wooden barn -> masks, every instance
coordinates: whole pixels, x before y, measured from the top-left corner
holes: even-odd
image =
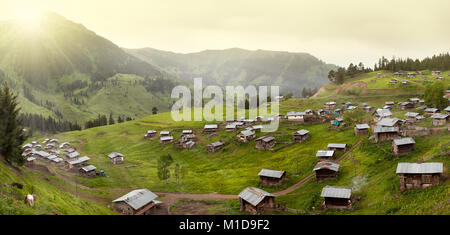
[[[293,133],[293,140],[296,142],[301,143],[310,139],[311,136],[310,135],[309,131],[304,129],[302,129],[298,131]]]
[[[316,156],[319,160],[320,161],[325,160],[329,160],[333,158],[335,154],[335,151],[333,150],[318,150],[316,154]]]
[[[245,131],[241,131],[237,136],[238,140],[245,143],[250,141],[255,138],[256,135],[254,131],[248,130],[243,130]]]
[[[425,188],[436,185],[440,183],[443,172],[443,162],[428,162],[426,163],[398,163],[396,173],[399,177],[401,191],[411,189],[420,189]]]
[[[286,178],[286,172],[284,171],[272,170],[266,169],[262,169],[258,174],[260,178],[260,185],[263,186],[277,186],[281,185]]]
[[[420,115],[419,113],[411,112],[407,112],[405,115],[406,121],[412,123],[416,122],[417,120],[417,116],[421,116]]]
[[[346,149],[346,144],[344,143],[329,143],[327,147],[328,150],[332,150],[336,152],[343,151],[347,150]]]
[[[383,118],[379,121],[378,121],[376,125],[382,127],[399,127],[401,126],[400,119],[396,118]]]
[[[80,175],[87,177],[94,177],[96,174],[96,167],[92,165],[90,165],[80,168]]]
[[[427,108],[424,110],[425,114],[426,115],[431,116],[435,114],[440,112],[440,110],[436,108]]]
[[[385,101],[385,106],[387,106],[391,108],[391,109],[394,108],[395,103],[392,101],[387,101],[386,103]]]
[[[197,139],[196,135],[194,134],[184,134],[186,135],[182,135],[180,139],[181,144],[182,143],[190,141],[196,141]]]
[[[271,149],[276,145],[274,137],[270,136],[263,136],[258,138],[255,141],[256,145],[254,146],[258,149],[267,150]]]
[[[163,136],[161,137],[160,138],[160,144],[164,145],[167,144],[168,144],[174,141],[174,140],[173,136]]]
[[[227,124],[225,128],[226,130],[226,132],[232,132],[236,130],[237,130],[237,128],[235,124],[234,123],[232,124]]]
[[[397,127],[386,127],[376,126],[374,129],[374,133],[376,142],[378,142],[388,140],[392,140],[398,138],[399,138],[399,128]]]
[[[80,155],[77,151],[73,151],[75,152],[68,153],[64,155],[66,158],[71,159],[77,159]]]
[[[70,146],[72,145],[68,142],[65,142],[59,145],[60,150],[61,149],[64,149],[72,147]]]
[[[223,147],[224,145],[224,143],[219,141],[215,142],[214,142],[207,145],[207,148],[208,152],[213,153],[217,151]]]
[[[218,129],[218,125],[216,124],[206,124],[204,127],[203,132],[206,133],[212,133],[217,131]]]
[[[388,109],[377,109],[375,113],[375,116],[379,119],[386,118],[390,118],[392,116],[392,112]]]
[[[153,208],[156,208],[162,202],[155,200],[158,196],[149,190],[147,189],[138,189],[132,191],[125,195],[116,199],[113,201],[114,205],[114,209],[119,213],[125,215],[145,215],[152,214]]]
[[[352,189],[350,188],[346,188],[330,186],[325,186],[322,190],[321,195],[324,199],[324,206],[325,208],[338,209],[346,209],[350,207],[351,207],[351,197]]]
[[[434,126],[439,126],[444,125],[449,121],[450,117],[450,115],[448,114],[444,114],[438,113],[431,116],[432,120],[433,127]]]
[[[160,137],[169,136],[170,136],[170,131],[160,131]]]
[[[398,156],[407,154],[412,151],[415,150],[415,141],[411,137],[408,137],[404,138],[394,139],[392,143],[392,151],[394,155]]]
[[[146,135],[145,133],[144,138],[146,138],[150,139],[156,137],[156,130],[147,130]]]
[[[371,106],[366,106],[362,109],[367,113],[372,113],[374,110],[375,109]]]
[[[38,160],[34,157],[27,157],[24,164],[25,166],[29,167],[35,164],[35,161]]]
[[[410,102],[400,102],[399,104],[398,102],[398,107],[403,110],[415,108],[413,107],[415,106],[414,103]]]
[[[286,115],[287,120],[290,121],[295,121],[304,122],[304,116],[307,114],[304,112],[288,112]]]
[[[86,156],[84,156],[77,159],[78,160],[68,161],[67,159],[65,166],[65,167],[70,169],[75,168],[82,167],[88,165],[88,160],[89,162],[90,158]]]
[[[108,155],[108,156],[110,159],[113,165],[114,164],[122,164],[124,161],[124,155],[120,153],[116,152],[113,152]]]
[[[356,124],[354,128],[355,136],[357,136],[368,135],[369,133],[370,126],[367,124],[357,124],[357,126]]]
[[[246,211],[252,214],[260,214],[267,211],[271,211],[272,209],[276,208],[275,200],[275,196],[263,190],[256,188],[252,187],[248,187],[242,191],[239,195],[240,205],[240,211],[242,212]]]
[[[192,135],[193,133],[193,131],[191,130],[183,130],[181,136],[182,137],[186,135]]]
[[[443,110],[446,112],[446,114],[450,115],[450,106],[447,107]]]
[[[326,180],[331,180],[336,179],[336,178],[338,174],[340,165],[337,163],[330,161],[318,161],[313,170],[315,172],[316,176],[316,181],[319,182]]]
[[[334,115],[336,116],[339,116],[343,114],[344,114],[344,110],[337,108],[339,109],[335,109],[334,111]]]
[[[188,141],[183,143],[182,146],[183,149],[188,149],[188,150],[193,148],[195,146],[195,142],[190,140]]]
[[[324,108],[322,109],[329,111],[331,111],[335,109],[337,104],[335,103],[337,102],[331,101],[330,102],[326,102],[324,105]]]

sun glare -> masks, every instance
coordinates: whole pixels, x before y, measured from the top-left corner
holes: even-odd
[[[40,9],[28,7],[22,7],[18,9],[17,8],[14,14],[14,18],[19,22],[23,29],[29,32],[33,32],[33,33],[38,31],[40,27],[42,12]]]

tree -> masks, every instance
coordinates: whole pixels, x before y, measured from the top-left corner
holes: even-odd
[[[170,154],[166,154],[168,155],[163,155],[158,159],[157,164],[158,178],[161,180],[166,180],[170,178],[170,173],[169,166],[172,164],[173,160]]]
[[[115,123],[112,112],[110,114],[109,121],[109,125],[111,125],[115,124]]]
[[[361,108],[358,108],[351,111],[346,111],[343,116],[344,122],[351,126],[352,126],[355,124],[359,124],[363,122],[367,115]]]
[[[158,110],[157,107],[153,107],[152,110],[152,114],[157,114]]]
[[[176,163],[175,168],[175,172],[174,170],[176,182],[178,184],[180,180],[180,167],[179,163]]]
[[[5,81],[0,88],[0,153],[5,159],[9,163],[15,163],[19,165],[23,164],[25,159],[21,156],[22,150],[22,145],[27,138],[24,132],[24,128],[22,124],[22,120],[19,116],[20,108],[17,107],[17,96],[12,93],[9,88]]]
[[[444,96],[444,92],[446,89],[446,87],[443,82],[439,81],[437,81],[427,86],[425,90],[424,99],[426,105],[438,108],[442,110],[443,109],[448,105],[448,101],[447,99],[442,96]]]

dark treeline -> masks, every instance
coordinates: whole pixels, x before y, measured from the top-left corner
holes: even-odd
[[[20,114],[20,117],[23,121],[23,125],[29,128],[30,136],[34,130],[38,130],[44,132],[55,133],[60,132],[77,130],[81,130],[81,126],[76,123],[72,123],[68,121],[57,120],[51,117],[45,117],[39,114],[31,114],[28,113],[24,114]]]
[[[302,91],[302,96],[303,98],[307,98],[312,96],[319,90],[316,88],[303,88]]]
[[[425,69],[432,70],[450,70],[450,53],[443,53],[445,54],[433,55],[431,58],[427,57],[422,60],[408,58],[404,59],[400,58],[393,58],[389,60],[383,56],[383,57],[379,59],[378,64],[375,63],[374,70],[387,70],[395,72],[401,70],[412,71],[427,70]]]
[[[106,115],[101,115],[99,114],[97,118],[89,121],[85,122],[85,129],[102,126],[111,125],[116,123],[111,113],[108,121],[108,119]],[[117,119],[117,123],[122,123],[122,122],[134,120],[133,118],[119,115]]]
[[[340,67],[335,71],[333,70],[329,71],[328,77],[330,81],[337,84],[341,84],[348,78],[352,78],[359,74],[365,73],[374,71],[370,68],[366,68],[362,62],[361,61],[358,65],[354,65],[352,62],[347,68],[341,67]]]

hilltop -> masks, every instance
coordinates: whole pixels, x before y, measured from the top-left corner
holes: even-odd
[[[311,124],[282,121],[280,127],[275,133],[266,133],[276,138],[275,150],[292,141],[292,132],[305,128],[311,132],[311,139],[304,143],[297,143],[284,147],[277,151],[267,151],[255,149],[255,142],[243,143],[238,142],[235,137],[238,131],[225,132],[223,125],[217,135],[211,136],[202,133],[204,122],[173,122],[169,113],[161,113],[140,119],[118,124],[58,134],[50,137],[74,144],[79,152],[90,157],[90,163],[105,171],[106,177],[87,178],[68,172],[63,167],[55,167],[56,171],[68,180],[75,181],[84,186],[86,199],[99,197],[113,199],[133,189],[147,188],[156,193],[172,213],[191,213],[232,214],[239,213],[239,201],[233,198],[247,186],[258,187],[277,195],[276,201],[289,209],[287,213],[350,214],[448,214],[450,210],[447,200],[449,187],[448,181],[427,189],[401,192],[395,171],[398,162],[443,162],[446,174],[449,164],[449,147],[450,136],[446,127],[439,127],[430,135],[413,137],[416,143],[416,150],[404,156],[396,157],[391,154],[391,141],[376,144],[365,136],[355,137],[353,127],[332,129],[329,122]],[[280,103],[280,113],[284,114],[290,111],[319,110],[326,101],[335,101],[338,105],[349,101],[360,106],[364,102],[374,107],[382,107],[386,101],[400,102],[416,96],[412,95],[391,93],[381,97],[335,96],[330,98],[289,99]],[[318,183],[313,180],[302,181],[305,177],[309,177],[317,160],[315,155],[318,150],[326,149],[328,143],[347,143],[349,151],[345,154],[339,153],[337,158],[342,159],[338,179]],[[321,210],[320,190],[327,185],[343,186],[353,188],[353,194],[359,199],[353,203],[352,211]],[[152,129],[158,131],[169,130],[178,141],[182,130],[192,129],[199,139],[192,150],[178,149],[171,144],[161,145],[158,138],[151,140],[143,138],[146,131]],[[263,168],[287,171],[287,180],[280,186],[259,186],[258,172]],[[170,168],[173,176],[167,181],[160,181],[157,175],[157,161],[163,154],[170,154],[175,161]],[[121,165],[112,165],[107,155],[112,152],[119,152],[125,155],[125,163]],[[209,153],[206,149],[206,145],[219,139],[227,143],[225,147],[214,153]],[[187,170],[186,176],[177,181],[174,175],[176,162]],[[392,110],[394,117],[403,118],[406,111],[396,107]],[[418,126],[422,127],[437,128],[431,125],[431,118],[427,117]],[[373,118],[369,113],[360,117],[367,123],[374,124]],[[191,205],[196,205],[197,211],[186,210]],[[265,134],[257,132],[257,138]],[[36,139],[40,141],[49,136]]]
[[[252,85],[259,86],[264,85],[268,86],[273,85],[279,85],[281,93],[291,92],[296,96],[300,97],[303,88],[319,88],[329,82],[327,76],[329,71],[336,68],[336,65],[327,64],[313,56],[307,53],[296,53],[279,51],[257,50],[247,50],[238,48],[234,48],[222,50],[207,50],[199,52],[186,54],[163,51],[151,48],[143,48],[141,49],[124,49],[125,51],[157,67],[161,70],[185,81],[192,82],[193,78],[199,77],[203,78],[205,84],[222,86],[231,85],[240,85],[244,86]]]

